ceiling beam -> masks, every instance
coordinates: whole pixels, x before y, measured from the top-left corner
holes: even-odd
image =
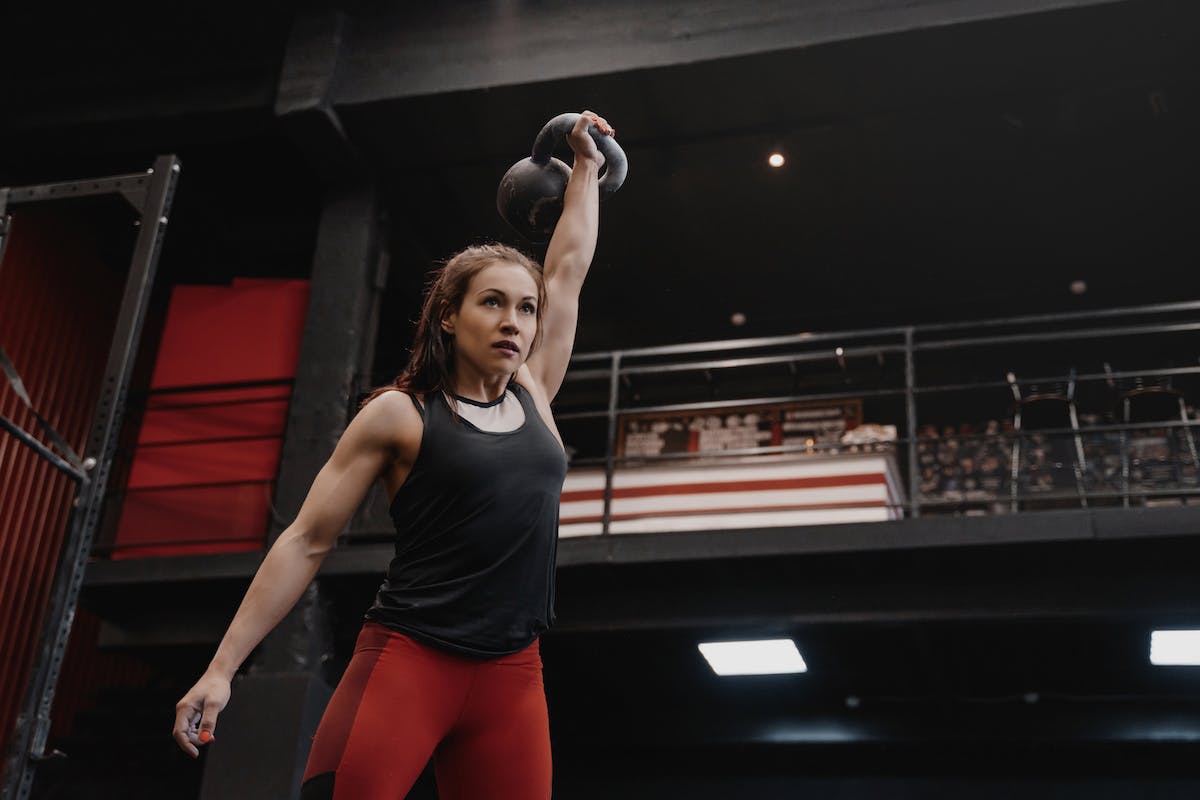
[[[710,61],[927,28],[1106,4],[1113,0],[913,0],[903,3],[880,3],[875,0],[805,0],[796,3],[773,0],[674,0],[649,4],[635,0],[600,3],[521,3],[511,0],[481,2],[424,4],[418,14],[409,4],[380,5],[357,14],[335,91],[336,103],[355,104]]]

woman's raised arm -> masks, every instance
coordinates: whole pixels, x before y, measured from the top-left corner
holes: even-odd
[[[545,276],[547,300],[542,321],[542,340],[539,349],[528,359],[528,366],[533,377],[545,391],[548,400],[552,400],[561,386],[574,345],[580,292],[591,264],[597,242],[599,218],[598,178],[604,159],[586,129],[593,123],[603,135],[614,135],[615,131],[604,119],[589,111],[584,111],[567,138],[575,156],[572,171],[565,193],[563,212],[555,228],[545,259]]]

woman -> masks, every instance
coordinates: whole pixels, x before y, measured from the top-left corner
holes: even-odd
[[[558,499],[566,469],[566,456],[549,408],[566,372],[575,336],[579,293],[594,253],[598,227],[598,176],[603,160],[586,128],[592,123],[606,136],[615,133],[605,120],[586,110],[567,138],[575,157],[561,216],[548,248],[544,272],[518,251],[498,245],[471,247],[449,260],[428,289],[409,366],[393,385],[375,391],[350,423],[327,464],[319,471],[295,521],[272,545],[206,672],[178,703],[173,737],[189,755],[215,738],[217,717],[230,698],[230,680],[250,652],[293,606],[376,478],[385,482],[397,528],[396,556],[363,625],[354,654],[325,712],[310,752],[302,797],[403,798],[432,755],[441,798],[549,798],[551,781],[550,745],[537,636],[551,624]]]

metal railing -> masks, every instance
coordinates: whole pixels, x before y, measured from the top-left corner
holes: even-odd
[[[749,410],[766,405],[852,400],[864,403],[864,422],[894,425],[899,435],[890,444],[905,479],[904,513],[1003,513],[1057,506],[1146,503],[1158,498],[1186,499],[1200,494],[1196,478],[1195,421],[1188,400],[1200,390],[1200,301],[1115,309],[1026,316],[966,322],[702,342],[576,355],[555,405],[555,417],[568,445],[578,449],[571,466],[604,468],[604,534],[611,528],[614,474],[634,465],[756,456],[847,452],[842,444],[767,446],[705,452],[623,455],[616,449],[621,425],[631,415]],[[961,493],[932,490],[922,473],[927,457],[946,458],[939,450],[956,437],[935,432],[979,420],[982,432],[957,435],[983,439],[999,452],[1023,454],[1013,444],[1034,443],[1033,458],[1044,458],[1059,440],[1076,440],[1084,462],[1071,464],[1075,486],[1063,491],[1042,486],[1059,460],[1046,464],[1010,462],[999,471],[1011,476],[992,489]],[[1020,427],[1015,413],[1050,384],[1077,421],[1059,426]],[[1122,399],[1152,390],[1177,401],[1180,414],[1141,422],[1119,410]],[[1136,479],[1144,460],[1130,450],[1135,439],[1152,435],[1168,452],[1157,466],[1184,473],[1175,482]],[[1115,460],[1122,466],[1116,483],[1103,470]],[[1067,399],[1060,387],[1070,381],[1073,395]],[[603,450],[594,446],[603,426]]]

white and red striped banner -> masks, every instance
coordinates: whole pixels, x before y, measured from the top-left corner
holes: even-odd
[[[896,467],[892,456],[876,454],[852,455],[765,460],[761,457],[735,463],[660,466],[620,469],[614,474],[611,533],[635,533],[803,525],[897,519],[900,511],[888,506],[900,502]],[[560,537],[582,536],[602,533],[604,478],[603,470],[574,470],[566,477],[560,510]]]

